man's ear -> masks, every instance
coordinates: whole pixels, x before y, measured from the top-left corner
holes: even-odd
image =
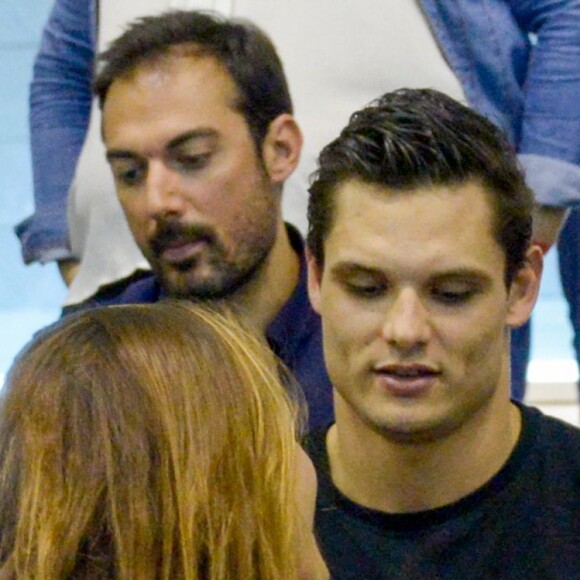
[[[306,249],[306,254],[308,273],[308,292],[310,301],[313,308],[320,315],[321,292],[322,270],[309,249]]]
[[[516,273],[509,289],[508,299],[507,322],[508,326],[514,328],[523,325],[530,317],[538,296],[543,268],[543,256],[542,251],[537,245],[532,245],[528,250],[525,264]]]
[[[285,113],[275,118],[270,124],[262,146],[262,154],[263,162],[269,177],[274,184],[281,184],[290,176],[297,166],[299,161],[303,142],[301,130],[292,115]]]

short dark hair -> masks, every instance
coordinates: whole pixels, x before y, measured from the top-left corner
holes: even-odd
[[[192,54],[214,57],[226,68],[236,85],[238,93],[236,106],[246,119],[254,141],[259,151],[271,121],[283,113],[292,113],[292,103],[282,64],[271,41],[265,33],[251,23],[241,20],[228,19],[215,13],[203,11],[172,11],[138,19],[99,56],[100,67],[92,86],[102,108],[112,83],[118,78],[128,74],[144,63],[172,54],[175,48],[191,46]]]
[[[489,195],[494,217],[493,232],[506,255],[506,284],[510,284],[516,271],[524,264],[531,237],[533,195],[526,185],[514,151],[502,133],[493,123],[474,111],[439,92],[427,89],[401,89],[384,95],[353,115],[340,136],[324,148],[319,158],[319,167],[311,184],[308,211],[309,222],[308,247],[321,267],[324,262],[324,242],[333,224],[335,191],[343,182],[353,179],[398,190],[459,184],[469,181],[479,181]]]

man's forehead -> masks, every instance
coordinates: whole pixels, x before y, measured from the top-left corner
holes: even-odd
[[[493,234],[492,212],[488,194],[477,183],[469,183],[453,186],[422,187],[415,190],[401,191],[374,184],[351,181],[345,183],[337,189],[332,223],[325,245],[325,260],[357,263],[371,267],[389,258],[403,264],[407,261],[429,268],[434,261],[442,265],[447,263],[457,265],[460,258],[465,267],[469,266],[469,258],[480,259],[495,254],[503,264],[503,251]]]
[[[411,214],[416,222],[432,223],[445,222],[455,216],[461,216],[463,211],[470,208],[478,211],[468,215],[463,214],[464,219],[454,224],[460,227],[468,218],[472,226],[478,226],[492,233],[494,209],[492,202],[492,194],[477,180],[470,180],[452,184],[420,185],[415,187],[397,188],[378,183],[368,182],[357,179],[348,179],[337,185],[334,194],[333,215],[332,226],[339,226],[367,218],[380,211],[381,219],[397,222],[398,218]]]
[[[130,76],[120,77],[111,85],[103,110],[103,136],[108,145],[125,147],[134,142],[140,145],[146,129],[156,130],[156,148],[189,133],[219,133],[233,116],[238,117],[245,122],[238,106],[237,89],[226,70],[209,57],[190,63],[191,57],[180,57],[170,62],[147,66],[136,70]]]
[[[202,69],[209,76],[213,76],[230,82],[235,87],[232,77],[226,66],[216,57],[200,46],[190,43],[191,44],[175,45],[162,52],[156,53],[139,60],[118,75],[111,83],[111,88],[117,83],[134,83],[144,78],[153,82],[157,79],[161,81],[176,75],[185,75]]]

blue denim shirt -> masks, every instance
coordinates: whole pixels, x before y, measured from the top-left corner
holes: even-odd
[[[476,1],[454,0],[421,0],[433,31],[449,62],[459,79],[470,105],[487,116],[505,131],[516,148],[529,185],[540,204],[555,206],[571,206],[580,203],[580,0],[482,0]]]
[[[438,42],[461,83],[469,103],[504,129],[517,149],[529,183],[541,204],[557,206],[580,206],[580,0],[422,0],[423,7]],[[90,86],[93,67],[96,23],[95,3],[88,0],[57,0],[43,34],[41,47],[35,62],[30,98],[30,118],[36,213],[16,227],[16,231],[22,243],[24,260],[28,263],[37,260],[44,262],[68,257],[67,196],[88,123],[91,104]]]
[[[93,0],[56,0],[43,32],[40,48],[35,60],[31,85],[29,118],[33,172],[35,210],[34,214],[16,226],[15,231],[21,242],[24,262],[29,263],[36,261],[43,263],[73,257],[70,250],[67,217],[68,193],[84,141],[89,122],[92,99],[91,86],[95,54],[97,22],[97,2]]]

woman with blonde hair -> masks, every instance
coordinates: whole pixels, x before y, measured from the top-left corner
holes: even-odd
[[[70,317],[42,334],[19,356],[7,379],[0,411],[0,578],[53,579],[62,578],[185,579],[263,579],[322,578],[327,576],[311,532],[315,486],[312,467],[296,443],[297,405],[280,384],[278,363],[267,348],[228,317],[203,307],[172,303],[125,306],[94,310]]]

